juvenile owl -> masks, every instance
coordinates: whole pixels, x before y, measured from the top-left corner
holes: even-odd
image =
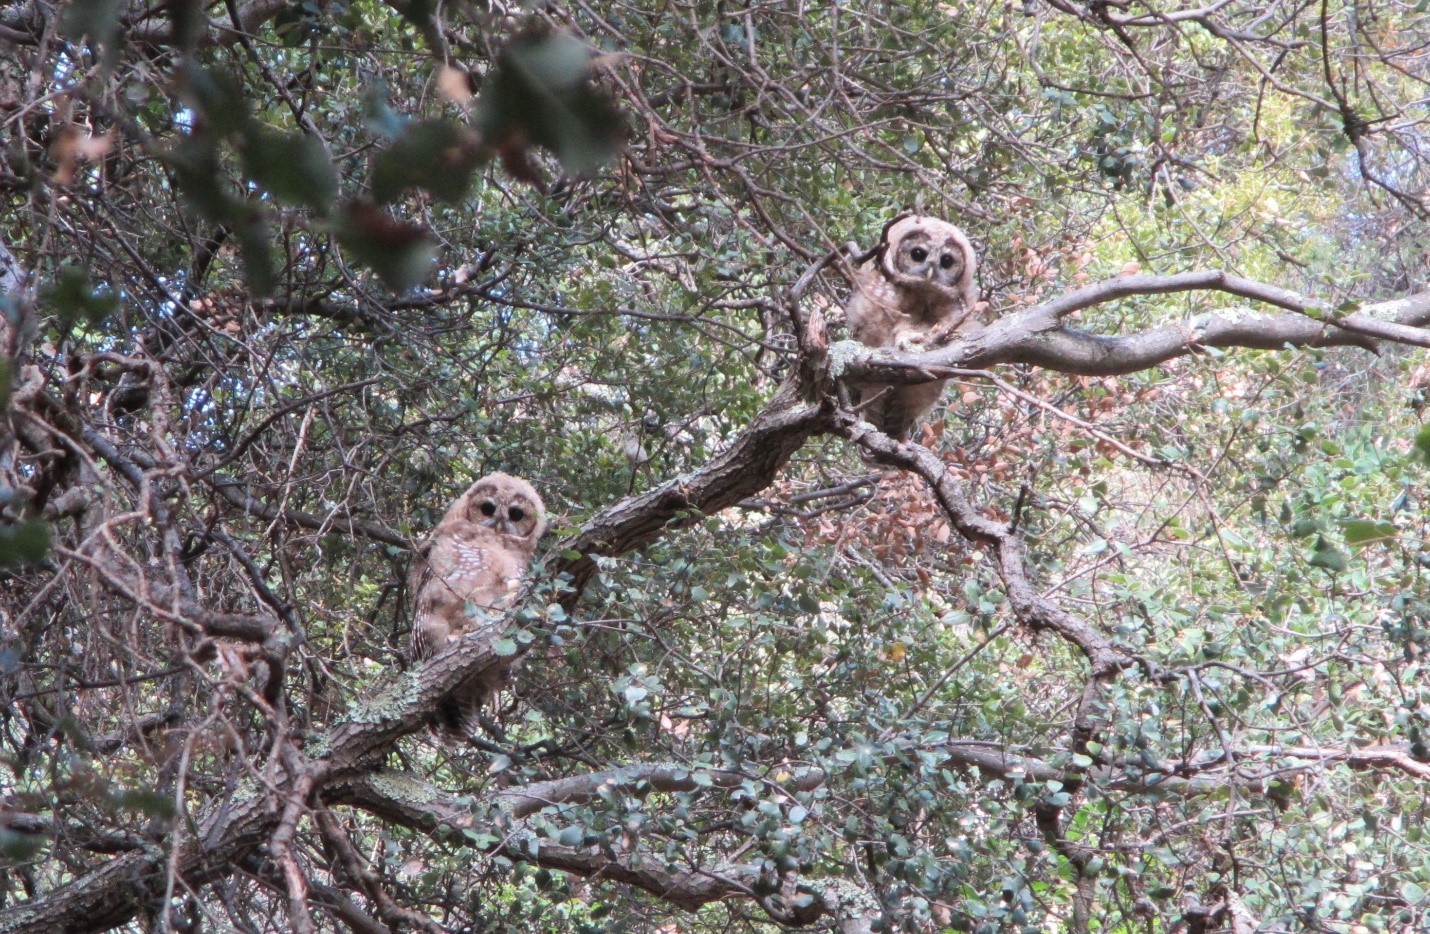
[[[969,239],[958,227],[937,218],[908,214],[894,218],[885,228],[874,254],[856,269],[854,291],[845,312],[852,337],[870,347],[914,351],[932,349],[955,336],[975,332],[983,323],[978,316],[978,292],[974,280],[977,259]],[[915,421],[938,401],[946,381],[902,386],[877,383],[858,383],[851,386],[859,401],[867,402],[862,417],[896,439],[906,440]]]
[[[411,642],[414,659],[430,658],[465,633],[484,627],[494,628],[516,589],[545,528],[544,505],[534,488],[525,480],[502,473],[493,473],[478,480],[449,507],[448,511],[419,550],[409,573],[409,588],[416,602]],[[452,731],[470,735],[470,724],[484,700],[501,685],[483,682],[449,699],[440,712],[440,722]]]

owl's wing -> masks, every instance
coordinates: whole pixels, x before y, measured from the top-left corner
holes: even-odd
[[[899,316],[899,296],[896,287],[886,277],[875,261],[864,263],[857,272],[854,292],[846,309],[846,316],[851,336],[864,345],[872,347],[888,346],[891,342],[893,329]]]

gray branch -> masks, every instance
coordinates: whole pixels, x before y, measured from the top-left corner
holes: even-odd
[[[1056,371],[1089,376],[1113,376],[1138,371],[1212,347],[1276,350],[1291,346],[1356,346],[1373,350],[1383,341],[1430,348],[1430,289],[1404,298],[1372,304],[1339,316],[1294,293],[1212,270],[1171,276],[1126,276],[1090,285],[1030,309],[1002,317],[977,334],[925,353],[900,353],[889,349],[873,350],[846,340],[831,351],[838,377],[853,380],[908,384],[943,378],[940,371],[1005,363],[1028,363]],[[1196,290],[1215,290],[1284,309],[1288,313],[1269,313],[1240,308],[1196,315],[1179,322],[1131,335],[1103,336],[1067,327],[1063,320],[1074,312],[1119,299]]]

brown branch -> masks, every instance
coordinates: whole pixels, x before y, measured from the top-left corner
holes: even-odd
[[[358,886],[377,908],[378,914],[384,921],[436,934],[444,934],[446,929],[418,912],[402,907],[388,894],[376,872],[371,869],[335,815],[328,810],[320,809],[314,813],[321,836],[336,855],[341,871]]]
[[[384,377],[372,377],[331,388],[305,396],[287,403],[272,412],[238,441],[217,461],[195,474],[193,478],[204,478],[242,456],[245,451],[261,437],[263,433],[277,421],[291,413],[305,409],[317,402],[329,397],[373,385],[382,381]]]
[[[581,531],[557,544],[552,550],[558,557],[548,568],[548,575],[570,574],[575,589],[565,598],[572,605],[596,566],[594,557],[623,554],[651,543],[668,530],[690,526],[705,516],[737,504],[765,489],[797,449],[827,426],[833,408],[828,400],[816,401],[802,372],[783,384],[769,404],[726,450],[694,473],[667,482],[647,492],[618,502],[587,522]],[[573,552],[578,557],[560,557]]]
[[[354,518],[344,510],[336,510],[328,516],[321,516],[300,510],[288,509],[281,510],[256,496],[250,487],[240,482],[221,477],[203,476],[202,480],[224,499],[247,514],[271,521],[279,521],[300,527],[323,532],[342,531],[363,536],[374,541],[406,549],[414,547],[412,540],[381,524]]]
[[[644,791],[693,791],[699,788],[690,776],[697,770],[668,764],[634,764],[621,769],[561,779],[499,793],[492,803],[518,822],[485,848],[488,853],[588,878],[599,878],[631,885],[690,912],[706,904],[732,897],[754,897],[753,887],[763,873],[757,864],[719,863],[711,867],[676,870],[667,868],[664,859],[648,858],[637,852],[617,855],[597,847],[564,846],[534,835],[519,823],[550,803],[584,800],[594,797],[603,785],[614,782],[628,790],[645,781]],[[385,820],[428,833],[450,833],[474,827],[473,807],[456,801],[420,779],[407,775],[381,774],[328,787],[328,801],[360,808]],[[837,900],[820,898],[821,880],[796,881],[795,888],[817,895],[814,903],[795,913],[774,904],[764,905],[780,921],[807,924],[826,914],[843,914],[843,908]],[[718,770],[707,773],[714,787],[735,787],[749,778],[744,774]],[[820,770],[809,770],[783,787],[793,787],[802,782],[811,789],[825,778]]]
[[[923,475],[960,534],[990,550],[1014,612],[1024,625],[1055,632],[1087,657],[1091,676],[1073,724],[1073,749],[1082,750],[1093,733],[1097,690],[1132,662],[1099,633],[1037,593],[1027,575],[1021,544],[1012,528],[979,514],[934,453],[917,445],[896,443],[846,414],[836,414],[824,380],[822,328],[812,319],[800,335],[802,351],[794,372],[758,417],[720,454],[698,470],[610,506],[557,547],[546,574],[568,573],[577,584],[571,602],[595,567],[595,557],[620,555],[655,541],[668,529],[684,527],[765,489],[794,452],[813,435],[827,431],[852,439],[877,459]],[[419,821],[421,826],[470,826],[470,810],[456,807],[449,813],[423,805],[420,814],[366,799],[360,789],[392,777],[372,773],[398,739],[423,727],[443,697],[512,663],[493,652],[491,631],[464,638],[417,669],[398,675],[354,710],[349,719],[307,744],[308,765],[277,776],[271,788],[214,805],[178,856],[176,871],[190,886],[201,886],[224,875],[278,832],[309,787],[330,802],[365,806],[387,819]],[[92,873],[21,906],[0,920],[0,931],[45,931],[79,918],[90,927],[113,926],[131,919],[163,876],[163,859],[144,852],[124,854]],[[641,862],[613,862],[607,855],[542,843],[538,847],[546,864],[572,872],[597,875],[645,888],[676,905],[694,905],[746,893],[747,877],[740,866],[721,867],[715,874],[672,874]],[[592,793],[592,778],[559,780],[506,798],[514,809],[544,806],[544,801]],[[1008,759],[996,751],[951,746],[950,757],[995,772],[1000,759],[1027,774],[1039,774],[1036,760]],[[385,529],[363,529],[360,523],[284,512],[282,518],[315,528],[343,527],[391,544],[406,545],[408,540]],[[208,482],[229,501],[267,519],[278,518],[279,510],[253,500],[242,485],[209,477]],[[1056,329],[1060,320],[1045,307],[1017,317],[1023,323],[1043,314]],[[1071,786],[1084,779],[1080,773],[1063,769],[1060,780]],[[670,783],[684,781],[673,771],[660,774]],[[1411,311],[1430,314],[1430,299]],[[820,880],[808,880],[809,891],[818,891]],[[954,346],[934,353],[953,355]]]
[[[912,472],[925,479],[954,528],[969,542],[992,550],[994,563],[1016,617],[1035,630],[1051,630],[1077,648],[1088,661],[1094,679],[1110,679],[1132,662],[1114,647],[1111,641],[1037,592],[1028,576],[1022,544],[1015,531],[1006,523],[987,518],[967,499],[957,479],[931,450],[913,442],[898,442],[845,412],[834,420],[833,432],[856,443],[876,461]]]

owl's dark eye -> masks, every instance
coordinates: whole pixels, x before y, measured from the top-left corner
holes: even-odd
[[[486,501],[481,504],[480,509],[483,515],[490,517],[496,514],[497,508],[495,503],[491,501]]]
[[[509,517],[512,522],[521,522],[525,517],[525,511],[518,507],[513,507],[509,509]]]
[[[928,256],[928,252],[925,248],[919,247],[915,247],[910,252],[912,259],[917,262],[923,262]]]
[[[940,260],[940,266],[944,269],[949,269],[954,265],[955,261],[954,257],[950,254],[943,254]]]

